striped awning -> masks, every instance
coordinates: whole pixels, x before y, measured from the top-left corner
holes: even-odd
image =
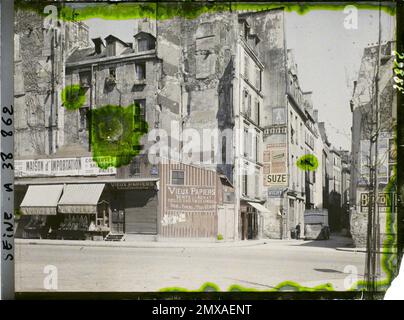
[[[63,194],[58,204],[58,212],[66,214],[97,214],[97,205],[99,201],[100,197],[105,186],[105,184],[69,184],[64,187]]]
[[[57,205],[63,190],[63,185],[30,185],[20,206],[22,213],[26,215],[57,215]]]

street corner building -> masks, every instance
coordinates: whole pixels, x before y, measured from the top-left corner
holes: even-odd
[[[396,190],[396,177],[395,170],[397,163],[397,149],[395,139],[397,120],[397,97],[394,90],[394,57],[392,53],[396,45],[394,41],[382,43],[379,50],[379,45],[373,45],[365,48],[362,57],[358,78],[354,82],[354,88],[350,104],[352,115],[352,162],[350,196],[351,200],[350,213],[350,225],[352,237],[357,247],[366,247],[369,209],[376,202],[377,206],[376,219],[377,226],[380,231],[380,237],[377,245],[383,247],[387,238],[394,239],[396,235],[396,220],[393,215],[397,212],[398,194]],[[374,72],[375,68],[379,68],[378,89],[378,102],[376,102],[374,91],[368,90],[375,87]],[[377,164],[371,159],[376,156],[377,151]],[[379,112],[374,112],[377,103]],[[374,124],[378,121],[378,129]]]
[[[329,141],[312,100],[312,91],[302,91],[293,51],[287,48],[284,8],[254,12],[224,12],[203,14],[194,19],[177,18],[166,20],[142,19],[134,20],[131,41],[123,41],[118,35],[110,34],[90,39],[89,26],[84,22],[64,21],[51,31],[43,29],[43,17],[32,11],[18,10],[16,16],[15,41],[15,127],[16,204],[18,221],[17,237],[31,238],[96,239],[103,240],[181,238],[244,240],[264,238],[287,239],[294,237],[296,225],[302,224],[301,237],[305,235],[305,213],[328,211],[330,231],[350,230],[349,220],[350,156],[348,151],[336,150]],[[123,161],[118,165],[111,165],[112,148]],[[111,150],[103,149],[98,142],[99,137],[110,142]],[[103,123],[98,123],[96,117],[104,110],[110,110]],[[187,144],[189,139],[199,136],[199,142],[191,149]],[[134,119],[127,127],[122,124],[128,113]],[[137,128],[140,134],[133,139],[128,129]],[[118,150],[127,150],[127,157],[121,157]],[[166,147],[157,150],[156,145]]]

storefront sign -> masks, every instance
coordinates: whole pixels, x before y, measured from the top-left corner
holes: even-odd
[[[80,157],[76,158],[62,158],[48,159],[26,160],[15,160],[15,177],[35,177],[58,176],[77,176],[110,175],[116,174],[116,168],[100,169],[91,157]]]
[[[126,182],[121,182],[111,183],[111,186],[119,190],[135,190],[150,189],[154,189],[156,185],[157,184],[153,181],[130,181]]]
[[[376,200],[377,200],[377,204],[380,211],[381,212],[385,212],[387,207],[388,208],[393,206],[393,207],[395,211],[400,200],[400,195],[396,193],[379,193],[379,194]],[[369,202],[370,198],[369,193],[365,192],[361,193],[360,194],[360,208],[362,213],[367,213],[368,211]]]
[[[263,161],[264,169],[264,186],[275,186],[277,187],[282,186],[287,186],[288,182],[287,163],[287,149],[286,144],[267,144],[266,148],[264,151],[264,157]]]
[[[268,190],[267,196],[270,198],[280,198],[282,195],[283,191],[281,190]]]
[[[193,211],[212,211],[216,210],[216,191],[214,187],[187,186],[171,185],[167,185],[166,190],[166,210],[178,210],[190,212]]]

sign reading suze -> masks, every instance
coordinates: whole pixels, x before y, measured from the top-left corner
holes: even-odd
[[[267,177],[267,183],[270,184],[286,184],[287,182],[287,174],[269,174],[265,177]]]
[[[198,211],[211,211],[216,209],[216,191],[214,187],[187,186],[171,185],[167,185],[166,190],[166,210]]]
[[[264,171],[264,185],[270,187],[287,186],[288,182],[287,165],[287,149],[286,144],[282,143],[276,144],[267,144],[264,153],[263,163]]]

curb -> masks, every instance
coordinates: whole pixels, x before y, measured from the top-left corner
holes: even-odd
[[[366,248],[336,248],[337,251],[356,252],[354,253],[358,252],[363,253],[367,253],[367,252]],[[397,252],[382,251],[378,251],[375,253],[380,254],[397,254]]]
[[[156,241],[144,242],[138,242],[134,241],[128,242],[119,242],[91,241],[70,240],[66,241],[54,240],[22,239],[16,239],[15,244],[36,245],[67,246],[94,247],[101,247],[134,248],[210,248],[243,247],[247,247],[268,244],[265,241],[249,242],[242,243],[238,242],[227,242],[223,243],[209,242],[205,242],[185,243]]]
[[[359,253],[367,253],[366,248],[350,248],[336,247],[338,248],[334,248],[338,251],[352,252]]]

